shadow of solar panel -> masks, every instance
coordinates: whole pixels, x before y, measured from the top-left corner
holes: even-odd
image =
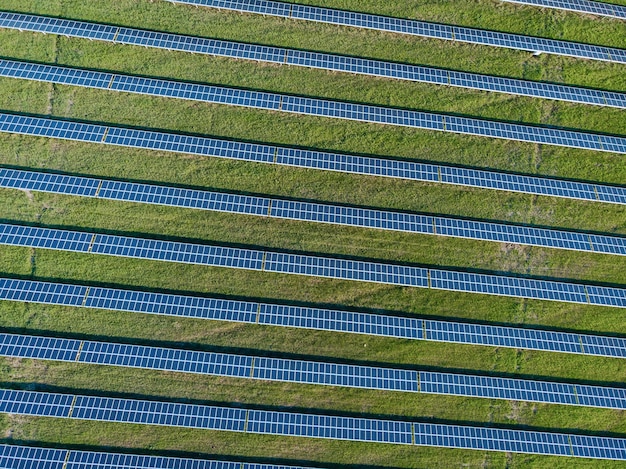
[[[279,2],[270,2],[260,9],[256,1],[224,0],[167,0],[173,3],[195,5],[269,15],[369,29],[432,38],[456,41],[500,47],[532,52],[544,52],[553,54],[598,60],[621,62],[626,62],[626,50],[607,47],[505,33],[406,19],[387,17],[378,15]]]
[[[537,6],[544,8],[550,8],[609,17],[621,19],[626,19],[626,6],[586,0],[503,0],[512,3]]]

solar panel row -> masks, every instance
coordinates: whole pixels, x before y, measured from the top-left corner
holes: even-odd
[[[255,0],[167,0],[173,3],[201,6],[296,19],[384,31],[430,38],[455,41],[521,50],[590,59],[626,63],[626,50],[608,47],[542,38],[485,30],[390,17],[371,14],[273,1]]]
[[[5,224],[0,224],[0,244],[124,257],[211,266],[216,266],[288,274],[320,277],[443,290],[587,304],[608,306],[626,308],[626,289],[617,287],[605,287],[587,284],[576,284],[559,281],[463,272],[377,262],[248,249],[130,237]]]
[[[626,238],[611,236],[504,224],[372,209],[259,197],[145,184],[0,168],[0,187],[91,197],[111,200],[126,201],[268,217],[407,232],[503,242],[620,255],[626,255]]]
[[[347,417],[307,413],[297,413],[187,404],[171,402],[124,399],[27,391],[0,390],[0,412],[25,415],[46,416],[87,420],[155,425],[262,434],[397,444],[459,448],[524,453],[622,460],[626,459],[626,439],[508,429],[422,423],[408,421]]]
[[[126,28],[121,28],[114,39],[115,43],[134,45],[217,56],[343,72],[443,85],[570,102],[620,108],[626,108],[626,94],[616,92],[485,75],[427,67],[338,55],[209,39]],[[13,28],[18,27],[22,30],[35,31],[42,31],[42,21],[37,17],[0,12],[0,27]],[[93,23],[76,21],[58,20],[49,18],[65,25],[64,33],[73,37],[86,38],[109,41],[108,36],[102,37],[95,33]],[[52,26],[46,22],[43,30],[46,31]]]
[[[114,74],[39,64],[2,60],[0,64],[0,76],[116,91],[158,96],[300,114],[430,130],[568,147],[626,154],[626,137],[605,135],[573,130],[563,130],[520,124],[516,124],[378,106],[247,90]]]
[[[626,358],[626,338],[580,334],[576,333],[435,320],[316,308],[202,297],[117,289],[0,278],[0,300],[50,304],[182,317],[189,317],[205,319],[362,334],[396,338],[526,349],[621,358]]]
[[[259,144],[255,144],[161,132],[106,126],[0,113],[0,132],[28,135],[163,151],[185,153],[322,170],[458,185],[574,199],[619,204],[626,204],[626,187],[612,186],[472,169],[423,163],[315,151]]]
[[[99,342],[36,336],[0,334],[0,356],[115,366],[273,381],[392,391],[396,391],[522,401],[614,409],[626,409],[626,388],[506,378],[443,372],[436,372],[312,361],[284,359],[136,345],[108,342]]]
[[[10,445],[0,445],[0,467],[15,469],[138,469],[307,469],[303,467],[279,465],[260,463],[208,460],[114,453],[33,447]]]
[[[585,13],[621,19],[626,19],[626,6],[586,0],[502,0],[507,2],[528,5],[532,5],[547,8],[551,8],[582,13]]]

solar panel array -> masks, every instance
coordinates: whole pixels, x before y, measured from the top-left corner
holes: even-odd
[[[256,144],[154,131],[98,125],[0,113],[0,132],[28,135],[163,151],[185,153],[232,159],[348,173],[379,176],[518,192],[616,204],[626,204],[626,187],[604,185],[457,167],[307,150],[269,145]]]
[[[560,130],[551,128],[501,122],[370,105],[249,90],[171,81],[53,66],[2,60],[0,64],[0,76],[70,85],[205,102],[348,120],[471,135],[600,151],[626,154],[626,137],[604,135],[572,130]]]
[[[626,459],[626,439],[533,431],[413,422],[409,421],[373,419],[306,413],[297,413],[189,404],[174,402],[137,400],[93,396],[47,393],[30,391],[0,390],[0,412],[36,416],[49,416],[74,419],[203,429],[212,430],[364,442],[474,449],[550,455],[622,460]]]
[[[282,436],[605,459],[626,460],[626,438],[410,421],[407,417],[376,418],[243,407],[229,404],[211,405],[0,389],[0,413],[106,422],[113,422]],[[626,409],[626,388],[395,367],[269,357],[99,341],[0,333],[0,356],[279,382],[517,401],[621,410]],[[91,308],[423,340],[626,358],[626,338],[486,325],[245,301],[0,278],[0,300]],[[626,308],[626,285],[605,286],[349,259],[35,227],[0,223],[0,244],[94,254],[433,289]],[[626,256],[625,237],[281,199],[0,168],[0,187],[324,223],[503,242]],[[266,163],[461,185],[626,205],[626,187],[621,187],[428,164],[312,151],[178,134],[4,114],[0,112],[0,132],[210,156]],[[0,59],[0,76],[131,93],[432,130],[626,154],[626,135],[614,136],[287,95],[75,69]],[[57,34],[127,44],[386,77],[626,109],[625,94],[325,54],[206,39],[60,19],[0,12],[0,27]],[[626,63],[626,50],[265,0],[167,0],[173,3],[212,7],[535,52]],[[0,466],[60,469],[125,468],[306,469],[268,464],[213,461],[0,445]],[[598,7],[588,0],[504,0],[569,9]]]
[[[626,94],[617,92],[485,75],[347,56],[210,39],[126,28],[120,28],[114,37],[115,43],[134,45],[209,55],[312,68],[443,85],[472,89],[609,107],[626,108]],[[99,24],[0,12],[0,27],[11,28],[39,32],[54,29],[52,23],[57,22],[57,27],[63,26],[63,33],[73,37],[94,39],[109,42],[114,40],[95,32]]]
[[[608,47],[549,39],[485,30],[383,16],[371,14],[274,1],[256,0],[167,0],[173,3],[202,6],[309,21],[326,23],[416,36],[506,48],[532,52],[540,52],[573,57],[622,63],[626,63],[626,50]]]
[[[620,255],[626,255],[626,238],[620,237],[470,220],[345,206],[260,197],[146,184],[0,168],[0,187],[115,200],[234,213],[303,221],[372,228],[386,230],[484,240]]]
[[[528,5],[578,12],[621,19],[626,19],[626,6],[586,0],[502,0],[507,2]]]
[[[60,305],[203,319],[361,334],[397,338],[547,351],[619,358],[626,358],[626,338],[566,332],[425,319],[358,312],[225,299],[86,286],[0,278],[0,300]]]
[[[555,382],[492,377],[486,376],[357,365],[253,356],[114,343],[9,334],[0,334],[0,356],[15,358],[26,358],[124,367],[283,382],[382,390],[509,400],[626,410],[626,389]]]
[[[626,289],[619,287],[607,287],[528,278],[463,272],[377,262],[248,249],[130,237],[5,224],[0,224],[0,244],[124,257],[201,265],[233,268],[296,275],[310,276],[443,290],[607,306],[626,308]]]
[[[126,344],[0,333],[0,356],[115,366],[282,382],[312,384],[342,387],[498,399],[626,410],[626,388],[519,379],[396,368],[381,367],[231,354]]]
[[[303,467],[279,465],[260,463],[207,460],[131,454],[114,453],[33,447],[13,445],[0,445],[0,467],[6,468],[23,469],[37,468],[42,469],[183,469],[308,469]]]

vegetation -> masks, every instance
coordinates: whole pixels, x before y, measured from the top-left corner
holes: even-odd
[[[0,79],[0,110],[333,150],[432,161],[619,184],[626,180],[626,160],[618,155],[311,117],[5,79]],[[626,234],[626,209],[616,206],[378,178],[0,134],[0,165],[240,192]],[[626,284],[626,258],[520,246],[286,221],[0,189],[2,220],[127,234],[271,248],[608,283]],[[5,276],[293,302],[374,311],[626,335],[623,310],[580,305],[434,291],[380,285],[0,246],[0,273]],[[0,302],[0,327],[9,331],[181,347],[458,370],[592,383],[624,383],[626,371],[619,360],[516,350],[433,343],[72,308]],[[626,135],[626,114],[622,111],[504,95],[102,43],[55,36],[0,30],[1,57],[282,92]],[[623,412],[551,405],[271,383],[140,370],[0,358],[0,380],[4,386],[312,410],[411,419],[522,426],[554,430],[626,434]],[[438,41],[143,0],[48,0],[4,0],[3,9],[203,36],[339,53],[454,69],[616,90],[626,90],[625,66]],[[313,465],[352,464],[403,467],[572,467],[571,459],[247,435],[204,431],[4,416],[0,420],[5,441],[223,458],[247,458]],[[626,48],[623,22],[512,5],[492,0],[411,1],[315,0],[306,3]],[[612,462],[576,460],[577,467],[618,467]]]

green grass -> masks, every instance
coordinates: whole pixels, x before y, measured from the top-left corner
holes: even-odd
[[[5,79],[0,79],[0,110],[201,134],[338,151],[417,159],[619,184],[626,180],[625,158],[610,154],[181,101]],[[0,165],[186,186],[586,230],[626,234],[626,211],[623,207],[473,189],[86,144],[0,134]],[[368,258],[388,261],[572,279],[578,281],[626,284],[626,259],[620,257],[225,214],[0,189],[3,220],[134,235]],[[557,380],[617,384],[626,380],[626,369],[615,359],[384,338],[85,309],[1,302],[0,328],[12,331],[235,352],[363,362],[406,367],[426,367]],[[371,311],[558,328],[588,332],[626,334],[623,309],[445,292],[391,286],[0,246],[0,272],[4,275],[60,281],[278,301]],[[0,56],[11,58],[272,91],[626,135],[626,114],[616,110],[342,74],[0,30]],[[617,411],[489,400],[271,383],[151,371],[24,360],[0,359],[0,381],[10,386],[255,406],[272,406],[420,420],[429,419],[483,424],[518,425],[568,431],[626,433],[625,417]],[[617,90],[626,89],[625,66],[444,42],[142,0],[104,0],[100,2],[5,0],[4,9],[251,42],[333,52],[485,73]],[[345,464],[403,467],[619,467],[612,462],[249,435],[180,429],[0,416],[2,440],[164,453],[189,452],[198,457],[267,459],[312,465]],[[626,47],[622,22],[561,12],[522,7],[494,1],[404,2],[317,0],[313,4],[621,47]]]

